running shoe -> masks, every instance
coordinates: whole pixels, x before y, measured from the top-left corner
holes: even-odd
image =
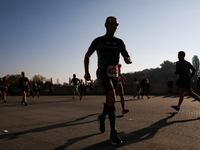
[[[105,132],[105,120],[101,114],[100,116],[99,114],[98,119],[100,126],[99,128],[102,134],[103,133]]]
[[[181,110],[180,109],[179,107],[175,106],[170,106],[177,111]]]
[[[122,112],[122,114],[125,114],[129,112],[129,109],[124,109]]]
[[[111,134],[110,138],[111,140],[111,144],[113,145],[122,144],[123,142],[118,135],[118,133],[114,133],[116,134]]]

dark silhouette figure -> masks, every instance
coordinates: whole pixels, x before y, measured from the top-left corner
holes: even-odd
[[[148,99],[150,98],[148,95],[148,87],[149,79],[148,81],[147,76],[145,76],[141,82],[141,86],[143,90],[142,89],[142,94],[141,98],[143,99],[143,96],[145,93]]]
[[[117,20],[115,17],[111,16],[107,18],[105,24],[106,30],[106,34],[103,36],[99,37],[94,40],[93,41],[85,55],[84,64],[85,69],[85,73],[84,77],[87,81],[92,79],[89,72],[89,68],[90,56],[96,51],[98,55],[98,62],[97,77],[99,82],[100,82],[104,89],[106,93],[106,103],[104,106],[103,113],[99,117],[100,126],[100,130],[103,134],[105,131],[105,118],[107,114],[109,118],[111,130],[110,136],[111,142],[114,146],[115,145],[123,143],[117,134],[117,132],[115,128],[115,117],[116,119],[115,113],[116,95],[117,89],[118,67],[120,53],[123,57],[125,62],[128,64],[132,63],[131,59],[122,40],[114,36],[115,33],[118,25]]]
[[[172,78],[170,77],[167,83],[168,89],[168,94],[172,94],[172,90],[173,84]]]
[[[50,83],[48,96],[49,95],[51,94],[54,95],[53,90],[53,84],[51,83]]]
[[[194,67],[188,62],[184,59],[185,57],[185,53],[184,51],[180,51],[178,54],[178,59],[180,60],[176,62],[176,70],[175,74],[178,74],[180,78],[180,86],[179,97],[179,101],[177,106],[170,106],[173,108],[178,111],[179,111],[179,110],[184,98],[184,95],[185,91],[196,100],[198,100],[200,103],[200,97],[195,93],[194,93],[192,88],[190,84],[191,83],[191,79],[192,79],[196,71]],[[192,69],[192,73],[191,71]]]

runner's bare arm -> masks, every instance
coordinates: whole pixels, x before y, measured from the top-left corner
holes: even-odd
[[[128,57],[124,57],[124,60],[126,64],[131,64],[132,63],[131,58],[129,55]]]
[[[90,78],[89,68],[90,60],[90,56],[93,54],[88,50],[86,54],[85,55],[84,61],[85,73],[84,78],[88,81],[89,81],[91,77]]]

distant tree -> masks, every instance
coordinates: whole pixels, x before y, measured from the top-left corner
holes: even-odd
[[[127,74],[122,73],[122,75],[126,78],[125,81],[126,84],[133,84],[134,81],[136,77],[137,77],[140,82],[144,78],[145,74],[148,78],[150,83],[167,83],[168,79],[171,77],[174,81],[177,80],[178,77],[174,74],[175,70],[175,63],[167,60],[160,64],[161,68],[156,68],[146,69],[142,71],[130,73],[125,73]]]
[[[163,75],[161,74],[164,73],[161,68],[156,68],[154,69],[150,69],[150,72],[145,74],[149,80],[149,83],[155,83],[164,82],[164,80],[165,80]],[[143,75],[142,80],[144,77]]]
[[[7,75],[8,81],[11,82],[18,82],[18,81],[21,76],[20,74],[15,74],[17,75]]]
[[[12,92],[14,90],[12,89],[17,89],[18,85],[19,78],[22,76],[19,74],[15,75],[7,75],[9,86],[8,90],[9,88],[9,92]]]
[[[69,85],[71,85],[71,83],[72,79],[70,77],[69,79]]]
[[[194,77],[195,82],[196,81],[198,76],[199,68],[199,59],[197,55],[194,55],[192,59],[192,63],[195,69],[196,69],[196,73]]]
[[[164,61],[160,66],[161,66],[161,70],[162,80],[165,82],[167,82],[170,77],[173,79],[171,80],[175,80],[179,77],[178,76],[174,74],[175,70],[176,63],[171,62],[167,60],[168,61]]]
[[[50,80],[46,80],[44,84],[42,85],[46,87],[47,87],[51,86],[49,85],[52,84],[51,80],[49,79]]]
[[[41,75],[34,75],[32,79],[34,81],[38,82],[42,82],[46,81],[46,78]]]
[[[65,82],[64,81],[63,86],[69,86],[69,84]]]

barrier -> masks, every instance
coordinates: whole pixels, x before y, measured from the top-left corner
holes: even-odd
[[[166,83],[150,83],[149,86],[149,94],[167,94],[168,92],[168,88]],[[73,93],[73,86],[66,86],[58,87],[60,86],[55,86],[54,85],[53,90],[54,95],[72,95]],[[94,95],[99,95],[104,93],[101,90],[101,86],[99,85],[94,85],[94,89],[95,90],[91,91],[90,86],[87,86],[87,87],[84,94],[89,95],[89,94]],[[133,84],[125,84],[125,89],[124,87],[125,93],[125,94],[129,95],[133,95],[134,93],[134,88]],[[40,91],[40,95],[48,95],[49,89],[49,87],[42,86]],[[194,92],[199,93],[200,93],[200,91],[199,87],[198,87],[196,82],[195,82],[191,83]],[[177,94],[178,93],[178,89],[176,85],[173,85],[172,92],[173,94]],[[12,95],[16,95],[17,91],[17,88],[13,88],[13,90],[8,94]],[[79,87],[79,91],[80,93],[80,89]]]

